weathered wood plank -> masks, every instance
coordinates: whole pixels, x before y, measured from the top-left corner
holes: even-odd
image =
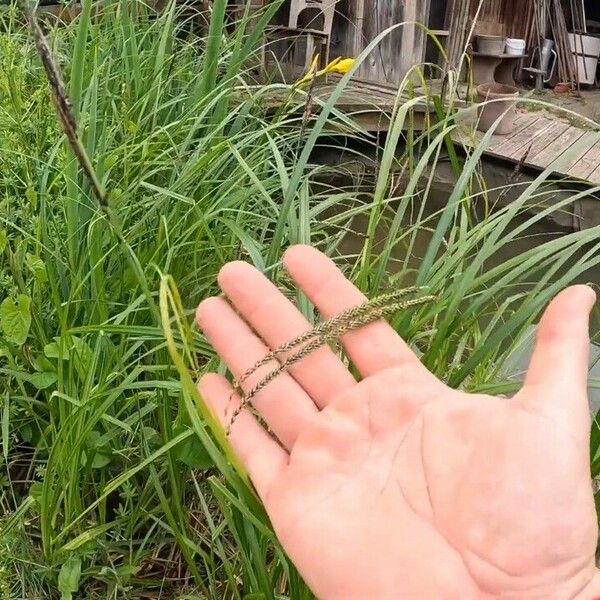
[[[519,113],[515,121],[513,133],[503,136],[497,135],[492,138],[489,145],[488,150],[495,151],[504,144],[508,144],[514,137],[519,135],[526,129],[532,125],[532,119],[530,114],[524,113]]]
[[[354,15],[352,15],[354,19],[354,33],[352,42],[353,50],[351,55],[356,57],[361,53],[364,47],[364,44],[362,36],[364,27],[365,13],[365,0],[355,0],[354,9]]]
[[[590,174],[588,178],[591,183],[598,185],[600,184],[600,165],[594,172]]]
[[[593,167],[584,178],[594,183],[600,183],[600,142],[595,143],[587,153],[582,161],[586,167],[593,166]]]
[[[400,73],[408,73],[415,65],[419,65],[424,61],[425,53],[426,35],[422,28],[418,27],[415,23],[422,23],[427,24],[429,18],[430,0],[405,2],[403,20],[407,24],[403,26],[401,46],[401,52],[398,58]]]
[[[600,143],[597,136],[592,133],[590,137],[591,140],[597,140],[590,147],[573,165],[568,171],[568,175],[583,179],[589,179],[590,177],[600,165]]]
[[[404,25],[389,33],[361,66],[359,76],[363,78],[384,83],[399,84],[410,68],[424,60],[425,44],[425,34],[415,25]],[[392,26],[408,21],[415,20],[427,23],[428,18],[429,0],[413,0],[403,2],[386,0],[364,0],[364,17],[360,33],[362,44],[361,51],[378,35]]]
[[[544,169],[558,156],[567,150],[577,142],[581,138],[585,135],[584,131],[575,127],[569,126],[563,133],[545,147],[538,152],[530,155],[531,162],[540,168]]]
[[[526,166],[543,170],[568,150],[577,144],[578,150],[570,165],[562,165],[558,174],[578,178],[600,184],[600,148],[599,133],[578,128],[551,116],[544,116],[534,113],[521,113],[517,119],[515,131],[507,136],[493,136],[489,145],[484,154],[491,157],[510,161],[516,163],[522,159],[524,153],[531,147],[530,151],[525,162]],[[456,143],[461,143],[471,148],[482,140],[482,134],[458,130],[452,136]]]
[[[526,159],[526,163],[535,163],[531,155],[539,151],[546,146],[567,128],[569,124],[549,120],[546,124],[538,128],[522,147],[516,148],[513,152],[508,154],[508,158],[519,160],[523,157],[525,153],[529,153]]]
[[[532,116],[522,129],[516,134],[508,136],[496,136],[499,137],[504,137],[504,141],[498,145],[494,147],[494,153],[501,154],[504,158],[514,154],[528,145],[535,133],[548,124],[548,120],[542,118],[537,116]]]
[[[522,159],[524,152],[530,149],[525,163],[528,167],[544,170],[568,150],[574,151],[577,145],[576,155],[571,158],[572,164],[561,166],[557,174],[585,179],[600,184],[600,133],[578,128],[550,115],[544,115],[520,111],[516,117],[514,133],[504,136],[492,136],[489,146],[483,153],[488,156],[517,163]],[[353,80],[345,91],[337,104],[337,108],[351,115],[366,131],[384,131],[389,128],[391,115],[398,100],[396,88],[368,81]],[[484,134],[473,131],[471,117],[464,123],[471,123],[465,128],[462,124],[453,132],[452,137],[455,142],[471,148],[480,143]],[[315,90],[315,97],[323,99],[327,99],[338,81],[332,77],[330,82],[318,86]],[[427,109],[424,105],[415,117],[415,128],[425,127],[425,113]]]
[[[505,154],[497,152],[497,148],[505,144],[509,144],[511,139],[518,135],[523,131],[531,127],[532,123],[531,118],[529,114],[520,113],[515,120],[515,128],[513,132],[507,135],[496,135],[492,136],[486,149],[486,154],[501,158],[505,158]],[[457,129],[453,135],[453,139],[457,142],[461,143],[468,147],[474,146],[482,141],[484,133],[480,131],[473,131],[474,122],[468,119],[466,129],[462,128]]]

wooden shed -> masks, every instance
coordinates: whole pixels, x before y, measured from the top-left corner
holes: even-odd
[[[337,57],[356,57],[381,33],[406,21],[406,26],[397,27],[386,36],[363,64],[358,75],[360,78],[379,83],[398,84],[413,65],[424,61],[426,34],[415,22],[428,23],[431,0],[286,0],[274,22],[279,37],[269,44],[275,56],[288,58],[298,66],[306,66],[306,56],[311,57],[326,45],[325,54],[331,59]],[[290,46],[282,43],[287,32],[289,40],[295,37],[294,44],[300,49],[295,53]],[[290,58],[293,54],[305,54],[305,59]],[[301,34],[307,32],[308,42]]]
[[[389,33],[382,41],[363,64],[359,73],[359,77],[375,82],[397,84],[414,65],[424,61],[426,34],[414,22],[429,23],[430,0],[341,0],[337,3],[331,42],[331,55],[336,56],[357,56],[382,32],[401,23],[408,23]]]
[[[520,37],[524,35],[531,0],[485,0],[477,14],[480,0],[286,0],[277,21],[278,26],[297,26],[296,21],[289,23],[287,18],[297,4],[301,13],[306,13],[307,17],[299,22],[302,27],[319,30],[322,23],[318,16],[319,10],[331,10],[333,14],[331,30],[326,31],[329,57],[356,57],[380,34],[391,28],[397,27],[390,31],[362,65],[358,74],[360,78],[377,83],[397,85],[413,66],[423,63],[427,59],[437,60],[437,54],[427,55],[428,36],[417,23],[425,24],[438,35],[444,42],[448,41],[450,53],[460,56],[465,48],[467,29],[465,23],[472,24],[476,16],[475,33]]]
[[[334,10],[331,31],[327,31],[329,51],[329,56],[356,57],[381,33],[396,26],[382,41],[363,64],[358,75],[360,78],[379,83],[398,84],[413,66],[425,62],[428,35],[415,23],[422,23],[434,31],[445,41],[449,38],[461,54],[466,41],[465,19],[461,17],[466,14],[469,26],[478,15],[475,27],[475,33],[522,37],[525,31],[530,0],[485,0],[477,15],[480,0],[286,0],[277,20],[279,26],[289,25],[287,17],[296,4],[310,16],[300,23],[305,27],[319,29],[321,23],[316,13],[320,10]]]
[[[527,52],[532,52],[540,46],[540,40],[553,34],[548,31],[538,31],[535,25],[540,6],[546,6],[543,14],[558,15],[574,35],[586,34],[598,24],[599,0],[285,0],[277,25],[299,39],[307,42],[304,51],[305,60],[295,65],[306,67],[309,58],[318,53],[329,58],[357,56],[378,36],[392,28],[361,66],[358,76],[368,81],[396,86],[411,68],[424,62],[426,58],[433,62],[439,58],[437,54],[427,52],[428,36],[417,23],[426,25],[445,41],[451,67],[455,66],[467,46],[469,34],[495,36],[525,40]],[[568,40],[559,51],[562,64],[572,62]],[[567,36],[566,31],[560,38],[561,44]],[[270,0],[256,0],[263,3]],[[575,14],[573,6],[578,6]],[[574,71],[574,63],[569,70]],[[303,33],[310,32],[303,38]],[[290,55],[284,52],[279,55]]]

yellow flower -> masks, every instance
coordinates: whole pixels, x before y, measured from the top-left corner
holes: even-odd
[[[335,72],[336,67],[340,63],[342,59],[341,57],[338,57],[326,65],[324,69],[323,69],[318,73],[319,75],[326,74],[331,72]]]
[[[308,71],[296,84],[297,86],[301,86],[312,81],[315,78],[323,76],[332,73],[344,74],[348,73],[355,63],[355,59],[351,58],[342,59],[341,57],[336,58],[322,69],[317,71],[320,58],[318,53],[314,58]]]
[[[328,73],[333,73],[346,74],[351,70],[355,63],[355,59],[351,58],[347,58],[343,59],[339,59],[337,63],[334,61],[326,67]]]

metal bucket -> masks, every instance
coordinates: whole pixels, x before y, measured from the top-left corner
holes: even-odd
[[[492,35],[476,35],[477,51],[483,54],[499,55],[505,53],[506,40],[504,37]]]

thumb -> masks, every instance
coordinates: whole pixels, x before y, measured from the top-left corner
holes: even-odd
[[[539,324],[535,347],[525,381],[523,400],[530,409],[561,419],[566,419],[580,428],[589,421],[589,408],[587,396],[587,386],[590,348],[589,327],[589,317],[596,299],[594,291],[588,285],[572,286],[560,293],[547,308]]]

